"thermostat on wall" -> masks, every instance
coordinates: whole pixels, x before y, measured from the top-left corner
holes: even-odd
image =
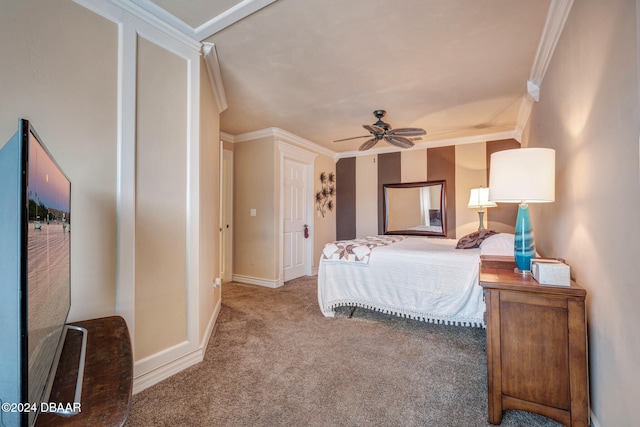
[[[542,285],[561,286],[570,287],[570,267],[561,261],[554,259],[547,259],[539,258],[531,260],[531,274],[536,281]]]

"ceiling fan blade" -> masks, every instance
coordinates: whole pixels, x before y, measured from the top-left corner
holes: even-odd
[[[363,135],[365,136],[360,136],[348,138],[336,140],[332,141],[334,142],[340,142],[350,140],[361,138],[369,137],[372,135]]]
[[[386,130],[381,127],[374,125],[363,125],[363,129],[364,128],[373,134],[384,134]]]
[[[387,132],[388,135],[394,136],[398,136],[409,137],[425,135],[426,133],[425,129],[419,128],[396,128],[398,129],[393,129]]]
[[[409,148],[415,145],[414,144],[413,142],[407,138],[400,136],[387,135],[385,138],[386,141],[395,146],[402,148]]]
[[[362,144],[359,148],[359,151],[363,151],[367,150],[371,148],[377,143],[378,139],[376,138],[371,138],[371,139]]]

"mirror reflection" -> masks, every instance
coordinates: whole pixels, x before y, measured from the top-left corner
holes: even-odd
[[[428,181],[424,182],[393,184],[385,184],[383,193],[384,201],[384,234],[392,234],[423,235],[430,236],[446,236],[445,187],[445,181]]]

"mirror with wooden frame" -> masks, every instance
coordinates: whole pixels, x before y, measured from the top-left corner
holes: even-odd
[[[407,183],[383,184],[384,234],[418,235],[429,236],[447,236],[446,218],[446,183],[443,179],[438,181],[431,181]]]

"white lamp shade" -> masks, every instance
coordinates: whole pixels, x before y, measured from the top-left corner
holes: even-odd
[[[476,208],[495,207],[497,206],[495,202],[489,201],[489,188],[484,187],[480,187],[471,189],[470,196],[468,204],[468,208]]]
[[[546,148],[521,148],[496,152],[491,155],[490,169],[489,200],[496,202],[529,203],[554,202],[555,198],[555,150]]]

